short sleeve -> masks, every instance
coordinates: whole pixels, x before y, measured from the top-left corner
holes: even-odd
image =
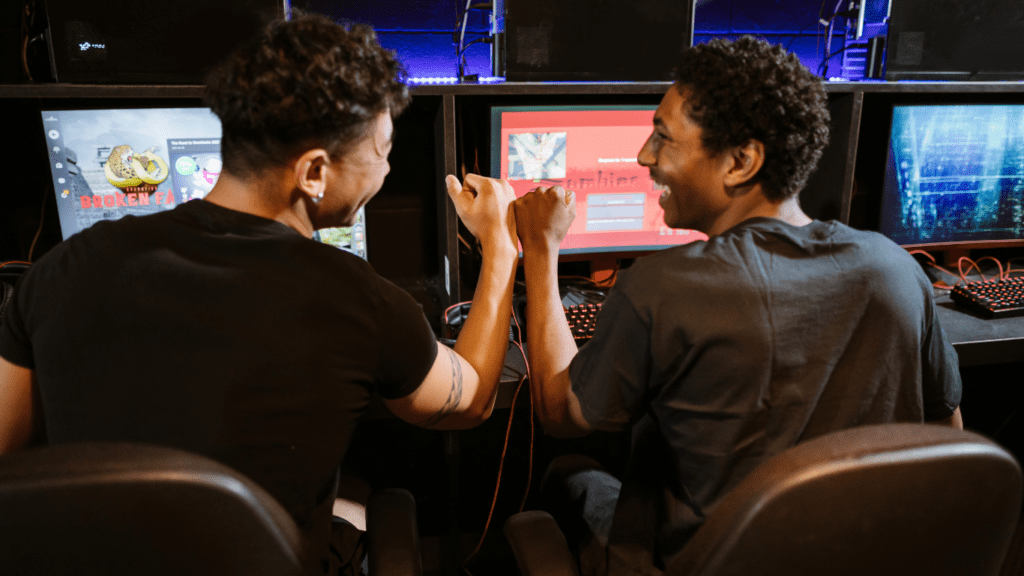
[[[377,366],[377,393],[385,399],[394,399],[404,397],[416,389],[423,381],[434,363],[438,350],[436,338],[419,304],[405,291],[384,279],[379,280],[380,297],[377,319],[378,346],[379,354]]]
[[[945,335],[935,311],[934,302],[929,298],[928,309],[931,319],[924,336],[922,351],[922,394],[925,421],[941,420],[950,417],[960,404],[962,393],[962,384],[959,372],[959,361],[956,351]]]
[[[22,367],[34,369],[33,351],[25,323],[25,309],[29,299],[25,296],[30,281],[29,276],[31,269],[21,277],[16,285],[12,299],[8,304],[0,330],[0,356],[12,363]]]
[[[597,327],[591,340],[582,346],[570,365],[569,374],[572,389],[579,400],[583,416],[591,426],[598,430],[617,431],[629,426],[644,408],[651,371],[650,332],[648,324],[643,321],[627,298],[620,292],[613,290],[605,301],[598,316]]]

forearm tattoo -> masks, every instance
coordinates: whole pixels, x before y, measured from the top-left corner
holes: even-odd
[[[463,383],[462,368],[457,354],[452,350],[445,348],[444,350],[449,356],[452,369],[452,384],[447,399],[441,408],[433,415],[425,421],[422,425],[428,427],[438,424],[442,420],[456,411],[461,401],[463,390]]]

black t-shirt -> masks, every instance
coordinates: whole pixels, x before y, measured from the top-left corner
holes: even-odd
[[[160,214],[99,223],[54,248],[22,277],[0,335],[0,354],[10,362],[35,370],[50,444],[80,441],[130,441],[174,446],[206,455],[237,469],[267,489],[292,514],[318,554],[326,557],[336,472],[348,446],[357,419],[375,391],[385,398],[400,398],[415,389],[428,373],[437,353],[437,343],[419,305],[408,294],[376,274],[365,260],[307,238],[283,224],[197,200]]]
[[[775,219],[755,217],[707,241],[670,249],[637,260],[619,279],[603,307],[593,339],[580,349],[570,368],[570,379],[587,422],[599,430],[620,430],[643,419],[654,426],[643,436],[647,457],[635,458],[622,490],[637,490],[630,482],[649,482],[647,491],[660,501],[646,509],[658,534],[653,535],[654,565],[663,564],[679,551],[724,494],[762,461],[801,441],[844,428],[875,423],[933,420],[949,417],[961,400],[957,355],[943,333],[934,309],[933,289],[917,263],[903,250],[879,234],[857,231],[836,222],[817,222],[799,228]]]

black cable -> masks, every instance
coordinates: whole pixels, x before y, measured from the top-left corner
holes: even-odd
[[[34,250],[43,228],[46,206],[48,197],[47,190],[44,189],[43,196],[43,200],[40,213],[40,221],[36,232],[28,251],[27,261],[31,262]]]
[[[792,44],[811,28],[811,26],[806,26],[795,34],[794,36],[784,47],[787,52],[789,51]],[[818,26],[821,24],[817,21],[813,26]]]
[[[467,31],[469,11],[475,9],[493,9],[493,3],[489,2],[484,3],[472,4],[472,0],[467,0],[465,9],[457,16],[456,27],[454,34],[457,38],[457,55],[458,77],[460,83],[466,76],[465,72],[467,67],[464,57],[465,51],[474,44],[482,42],[494,42],[492,40],[489,31],[485,37],[473,41],[468,44],[464,44]]]
[[[826,4],[828,0],[823,0],[821,5],[819,9],[819,22],[823,20],[824,18],[824,9]]]
[[[832,14],[828,19],[825,33],[824,46],[824,51],[822,65],[819,65],[819,69],[823,78],[827,76],[828,64],[828,55],[831,45],[831,41],[834,29],[835,21],[836,16],[840,13],[840,7],[844,0],[838,0]],[[819,14],[821,14],[823,10],[819,10]],[[822,19],[819,19],[819,23],[821,23]]]
[[[21,62],[27,81],[32,82],[33,78],[31,72],[28,62],[28,48],[30,44],[31,31],[35,21],[35,0],[25,0],[22,5],[21,16]]]
[[[464,76],[464,69],[462,60],[459,56],[462,52],[462,46],[464,39],[468,18],[468,14],[471,6],[472,0],[467,0],[466,5],[462,12],[458,14],[454,34],[456,40],[457,48],[456,52],[457,56],[458,78],[460,82]]]
[[[824,72],[821,74],[826,74],[828,69],[827,62],[833,57],[851,48],[862,48],[868,45],[859,43],[857,44],[850,44],[839,50],[827,56],[819,66],[819,72],[824,66]]]
[[[794,36],[785,46],[785,50],[789,51],[792,44],[811,28],[811,26],[806,26],[798,31]],[[819,16],[817,21],[812,26],[820,26],[824,22],[829,22],[824,19],[824,9],[828,0],[823,0],[819,10]],[[816,36],[820,36],[820,32],[816,32]],[[834,18],[835,14],[831,17]]]
[[[465,59],[465,54],[472,45],[483,43],[493,43],[493,38],[489,36],[477,39],[472,41],[464,46],[458,55],[459,59],[460,71],[460,80],[466,77],[461,71],[468,67],[468,64]]]

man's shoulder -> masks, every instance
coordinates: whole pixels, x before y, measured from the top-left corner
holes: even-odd
[[[734,264],[741,264],[750,257],[750,246],[756,247],[757,241],[751,239],[752,231],[744,228],[731,230],[724,234],[713,236],[705,240],[698,240],[681,245],[663,249],[636,259],[628,271],[627,277],[632,281],[648,283],[671,277],[676,281],[685,281],[689,278],[697,281],[701,278],[736,269]]]
[[[632,266],[623,272],[615,287],[634,300],[645,300],[666,292],[697,294],[702,290],[723,287],[733,290],[744,284],[745,279],[755,282],[766,266],[779,256],[805,274],[815,274],[814,269],[834,276],[836,268],[869,272],[873,269],[879,276],[901,269],[897,276],[904,276],[917,266],[913,258],[902,248],[880,233],[855,229],[835,221],[813,221],[805,226],[795,226],[770,218],[757,218],[745,222],[723,233],[708,239],[670,248],[636,259]]]
[[[834,232],[830,240],[830,245],[834,253],[854,259],[865,268],[878,270],[882,273],[903,275],[909,273],[917,274],[920,270],[918,263],[908,251],[881,233],[873,231],[855,229],[837,222],[832,222]]]

